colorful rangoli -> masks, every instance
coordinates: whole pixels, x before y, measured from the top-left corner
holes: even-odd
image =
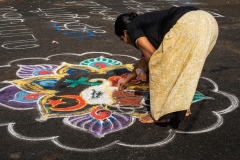
[[[117,83],[120,78],[125,77],[134,67],[130,64],[123,64],[119,61],[101,56],[100,57],[92,58],[82,61],[78,64],[62,63],[61,65],[47,64],[25,65],[19,65],[19,68],[16,73],[19,79],[9,81],[7,82],[12,84],[0,89],[0,104],[11,109],[19,110],[36,109],[39,113],[40,117],[35,117],[40,121],[45,121],[51,118],[63,118],[64,124],[89,133],[96,137],[100,138],[108,134],[127,128],[134,124],[136,118],[140,116],[148,113],[149,99],[148,84],[133,80],[131,81],[126,89],[122,91],[118,91],[117,87]],[[208,98],[199,92],[196,92],[192,103]]]

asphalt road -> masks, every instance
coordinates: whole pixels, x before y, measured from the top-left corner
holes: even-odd
[[[77,159],[106,160],[110,159],[129,160],[153,160],[157,159],[168,160],[175,159],[180,160],[193,159],[200,160],[204,159],[233,160],[239,159],[240,155],[239,99],[240,95],[240,49],[239,45],[240,37],[240,0],[215,0],[211,1],[203,0],[126,0],[122,1],[106,0],[0,0],[0,82],[0,160],[13,159],[56,160]],[[142,89],[140,93],[130,91],[123,94],[118,92],[110,93],[111,87],[108,82],[129,71],[141,54],[138,50],[120,41],[113,31],[114,19],[121,13],[133,11],[140,14],[156,10],[166,9],[172,6],[184,6],[187,5],[194,5],[211,13],[216,19],[219,25],[219,35],[217,43],[206,61],[191,108],[192,114],[184,120],[176,130],[173,125],[141,124],[138,120],[139,116],[147,113],[148,99],[147,85],[137,86]],[[116,100],[119,104],[114,104]]]

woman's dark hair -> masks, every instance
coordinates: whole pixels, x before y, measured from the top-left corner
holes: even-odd
[[[114,24],[115,29],[115,33],[118,37],[119,36],[123,35],[123,31],[127,29],[127,24],[133,19],[138,16],[138,14],[134,12],[130,12],[132,13],[125,13],[118,16],[115,22],[115,26]]]

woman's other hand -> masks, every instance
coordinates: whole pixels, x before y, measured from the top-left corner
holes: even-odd
[[[148,80],[148,75],[142,70],[138,72],[137,75],[136,79],[140,81],[145,82]]]

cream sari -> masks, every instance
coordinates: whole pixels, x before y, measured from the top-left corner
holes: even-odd
[[[197,10],[199,11],[191,11],[183,15],[165,36],[159,48],[155,51],[150,60],[149,65],[150,96],[151,114],[154,119],[157,120],[166,114],[190,109],[191,103],[198,84],[199,79],[206,59],[216,42],[218,35],[218,25],[214,17],[205,11]]]

